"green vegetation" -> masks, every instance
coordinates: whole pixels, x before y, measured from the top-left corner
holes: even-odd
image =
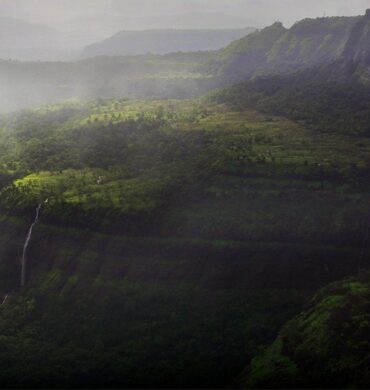
[[[160,102],[108,101],[97,106],[92,103],[71,108],[46,108],[3,119],[2,137],[6,142],[2,158],[4,174],[18,177],[11,186],[6,187],[1,194],[3,210],[20,215],[32,211],[37,203],[49,199],[43,210],[44,221],[92,227],[97,230],[133,235],[197,237],[212,239],[306,242],[359,245],[369,210],[367,202],[369,139],[336,134],[319,134],[286,120],[250,112],[232,112],[222,105],[185,100]]]
[[[320,291],[305,308],[304,312],[284,326],[275,342],[262,354],[253,360],[248,376],[248,387],[259,388],[337,388],[368,388],[369,368],[367,363],[369,347],[368,336],[370,323],[368,310],[370,291],[368,274],[356,279],[351,279],[335,283]]]
[[[239,110],[253,109],[267,114],[287,117],[319,130],[345,134],[369,136],[370,110],[370,91],[368,79],[369,54],[369,16],[350,18],[321,18],[314,20],[307,19],[295,24],[291,29],[287,30],[279,23],[253,34],[231,45],[220,54],[221,62],[219,71],[224,79],[230,79],[238,84],[212,94],[212,100],[221,103],[226,103]]]
[[[2,215],[1,221],[0,284],[3,294],[15,291],[0,311],[0,326],[3,348],[0,357],[3,367],[0,382],[4,387],[31,385],[39,387],[113,386],[204,387],[227,386],[234,383],[244,366],[274,339],[280,326],[300,310],[304,301],[315,289],[356,271],[370,212],[368,202],[369,185],[367,178],[370,141],[367,137],[318,132],[285,119],[251,111],[233,111],[228,106],[203,100],[154,101],[107,100],[49,106],[2,117],[0,135],[2,174],[4,178],[0,195]],[[19,260],[28,225],[37,204],[45,200],[29,247],[27,288],[20,293],[15,290],[19,283]],[[22,375],[17,375],[23,366],[29,367]],[[352,290],[361,290],[361,286],[353,285]]]
[[[244,383],[255,387],[342,386],[365,386],[367,379],[360,375],[367,361],[368,305],[368,280],[356,278],[335,284],[317,294],[302,314],[284,327],[274,344],[266,350],[283,324],[299,312],[307,298],[323,286],[369,268],[370,172],[369,88],[366,83],[368,17],[306,20],[287,30],[279,23],[253,34],[216,53],[177,53],[164,56],[102,57],[71,64],[25,64],[0,61],[10,104],[19,91],[14,78],[21,79],[22,106],[45,101],[58,101],[79,95],[85,98],[0,116],[0,294],[11,294],[0,308],[0,386],[5,387],[229,387],[235,384],[244,367],[253,360]],[[19,290],[20,262],[25,237],[40,203],[40,215],[27,251],[27,281],[25,289]],[[235,80],[251,80],[203,98],[184,99]],[[255,79],[274,70],[286,74]],[[124,95],[147,100],[117,98]],[[301,71],[312,64],[318,67]]]
[[[258,79],[234,86],[228,89],[212,94],[212,99],[218,102],[227,103],[240,110],[255,109],[261,112],[287,117],[302,122],[306,125],[321,131],[329,131],[337,133],[370,136],[370,108],[369,104],[370,94],[370,88],[362,84],[355,78],[336,80],[331,79],[333,72],[338,72],[338,68],[346,73],[339,62],[335,69],[331,66],[316,68],[288,76],[271,76]]]

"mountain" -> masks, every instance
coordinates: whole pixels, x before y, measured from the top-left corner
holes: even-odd
[[[247,35],[256,30],[252,28],[232,30],[157,30],[135,31],[122,31],[103,41],[86,47],[83,53],[83,57],[106,56],[120,56],[146,54],[166,54],[176,52],[188,52],[218,50],[226,46],[235,40]]]
[[[240,72],[235,71],[231,72],[230,67],[225,66],[222,70],[224,78],[231,80],[235,77],[248,80],[212,94],[212,98],[219,102],[227,103],[238,109],[252,108],[267,113],[284,116],[304,123],[319,130],[328,130],[339,133],[370,135],[370,72],[370,10],[364,17],[340,19],[336,22],[341,25],[351,25],[351,29],[346,28],[342,36],[340,45],[334,45],[332,51],[328,50],[326,57],[316,56],[317,52],[313,50],[307,51],[307,62],[302,62],[304,56],[295,56],[288,62],[284,54],[276,57],[273,61],[276,71],[271,70],[265,53],[256,63],[248,61],[244,68],[240,67],[243,62],[239,57],[235,56],[231,66],[239,66]],[[276,25],[263,31],[264,38],[273,36],[271,31],[283,38],[287,33],[282,32],[282,26]],[[264,42],[263,47],[271,47],[271,40],[268,45],[258,34],[254,37],[259,43]],[[247,57],[251,60],[249,40],[248,49],[244,49]],[[297,26],[310,25],[311,22],[298,23],[293,29],[297,30]],[[257,77],[257,73],[265,74],[265,75]],[[329,21],[332,25],[336,19]],[[301,40],[298,46],[305,41]],[[276,40],[281,42],[281,37]]]
[[[218,57],[209,64],[211,70],[230,82],[236,82],[270,74],[283,74],[309,68],[319,64],[329,63],[341,58],[352,37],[353,29],[358,28],[358,23],[367,24],[367,17],[336,17],[330,18],[306,19],[295,24],[289,29],[285,29],[281,23],[277,23],[260,31],[254,33],[230,45],[219,53]]]
[[[292,89],[293,84],[298,85],[301,92],[312,75],[320,87],[324,80],[331,79],[334,83],[339,80],[346,80],[347,84],[351,82],[353,76],[363,84],[370,83],[370,73],[368,63],[368,46],[369,12],[366,16],[350,17],[307,19],[297,23],[289,30],[277,23],[260,31],[252,33],[221,50],[160,55],[95,58],[90,58],[76,62],[0,62],[0,78],[4,86],[0,94],[0,109],[5,110],[34,106],[48,101],[57,102],[72,98],[123,97],[178,98],[199,96],[213,88],[225,86],[262,77],[283,76],[306,70],[312,73],[302,77],[306,80],[302,84],[296,76],[286,97],[298,95]],[[122,33],[126,38],[132,34],[139,40],[150,41],[160,51],[178,48],[180,37],[184,38],[183,45],[193,45],[190,38],[201,34],[209,46],[215,37],[227,32],[210,30],[202,31],[167,31],[159,30],[148,32],[126,32]],[[275,100],[280,107],[275,113],[284,114],[283,100],[277,96]],[[112,41],[120,43],[121,39],[119,33]],[[24,95],[23,91],[25,87],[33,93]],[[290,98],[295,105],[303,100]],[[332,95],[338,87],[324,93]],[[316,107],[316,113],[319,108],[318,103],[310,107]],[[346,111],[339,111],[343,118]],[[131,51],[133,45],[126,42]],[[334,118],[330,113],[329,123]],[[300,119],[295,113],[293,119]],[[134,49],[144,51],[144,47]],[[313,92],[311,101],[316,98]],[[314,112],[310,117],[315,118]],[[243,30],[236,30],[241,34]]]
[[[318,292],[305,308],[302,313],[284,326],[275,342],[261,355],[253,360],[251,366],[247,371],[247,388],[368,388],[370,381],[370,370],[369,357],[370,342],[369,338],[370,326],[370,279],[368,274],[362,276],[335,283]]]
[[[253,84],[236,87],[237,93],[224,92],[219,95],[225,102],[228,98],[235,100],[250,88],[261,95],[252,102],[255,107],[279,115],[286,115],[295,119],[316,122],[333,128],[337,126],[349,130],[348,120],[355,117],[346,115],[352,107],[359,111],[359,120],[354,126],[357,133],[362,125],[367,132],[367,117],[365,103],[366,92],[358,89],[354,101],[361,101],[360,105],[346,104],[353,98],[343,96],[354,90],[351,86],[346,93],[347,86],[339,87],[335,85],[341,80],[348,86],[354,79],[361,84],[370,84],[369,55],[369,12],[363,17],[309,19],[299,22],[288,30],[278,23],[240,39],[223,49],[215,51],[164,55],[154,55],[123,57],[92,58],[77,62],[28,62],[0,61],[0,77],[3,87],[0,93],[1,109],[6,110],[32,106],[50,101],[55,102],[78,97],[88,98],[129,96],[138,98],[149,97],[189,97],[198,96],[211,89],[253,79]],[[201,34],[210,42],[210,38],[227,32],[213,31],[168,31],[171,37],[165,40],[165,31],[152,31],[158,50],[169,49],[170,42],[175,45],[182,36],[188,45],[190,36]],[[284,93],[280,88],[270,89],[268,80],[264,82],[257,79],[275,76],[284,78],[271,81],[272,85],[284,85]],[[138,38],[153,39],[148,32],[124,32],[124,36],[133,34]],[[331,80],[332,84],[318,98],[325,106],[315,103],[318,90],[329,85],[325,82]],[[341,104],[326,104],[340,90]],[[290,74],[304,71],[308,73],[294,76],[291,80],[285,78]],[[45,32],[42,28],[35,28],[39,35],[44,38]],[[311,113],[308,119],[305,108],[309,102]],[[24,88],[33,92],[24,95]],[[242,98],[239,103],[246,104],[246,99]],[[29,49],[34,55],[38,51],[34,49]],[[28,49],[21,49],[22,56]],[[333,116],[333,110],[339,114]],[[120,34],[116,38],[120,41]]]

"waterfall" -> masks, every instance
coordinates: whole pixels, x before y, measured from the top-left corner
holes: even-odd
[[[31,239],[32,233],[34,227],[37,223],[39,218],[39,214],[42,204],[40,203],[36,209],[36,213],[35,218],[28,231],[28,232],[23,248],[22,260],[21,267],[21,287],[24,287],[26,279],[26,273],[27,257],[26,259],[28,245]]]
[[[1,305],[4,305],[8,299],[9,298],[9,294],[6,294],[4,297],[2,302]]]

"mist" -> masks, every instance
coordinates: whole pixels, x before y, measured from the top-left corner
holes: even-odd
[[[262,28],[279,20],[287,27],[304,18],[311,18],[325,16],[350,16],[363,14],[364,10],[370,6],[370,0],[290,0],[123,0],[0,0],[0,58],[8,58],[24,60],[68,60],[76,58],[84,47],[107,38],[116,33],[123,30],[172,29],[238,29],[251,27]]]
[[[161,74],[161,66],[153,71],[152,66],[141,61],[137,64],[100,62],[92,58],[102,56],[120,56],[149,54],[160,55],[178,52],[204,52],[218,50],[254,31],[280,21],[287,29],[300,19],[327,16],[351,16],[364,14],[364,10],[370,7],[370,0],[262,0],[53,0],[0,0],[0,111],[62,101],[69,98],[129,95],[171,97],[163,83],[154,76],[148,81],[147,74]],[[184,65],[180,62],[171,63],[170,79],[182,72],[191,78],[186,87],[173,84],[172,88],[180,88],[181,96],[195,95],[198,88],[194,85],[198,70]],[[163,32],[157,36],[151,33],[132,35],[132,31],[159,29]],[[202,30],[176,36],[174,32],[170,34],[163,29],[180,30]],[[130,32],[126,35],[114,36],[119,32]],[[137,72],[137,79],[130,77]],[[117,76],[112,82],[112,74]],[[144,78],[147,85],[142,86]],[[15,64],[10,61],[22,61]],[[83,62],[90,57],[90,62]],[[28,65],[24,62],[35,62]]]

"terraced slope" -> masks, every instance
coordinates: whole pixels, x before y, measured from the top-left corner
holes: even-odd
[[[357,272],[369,215],[367,171],[370,142],[365,136],[321,133],[285,119],[249,111],[237,112],[224,105],[189,100],[139,101],[116,100],[51,106],[2,117],[0,136],[1,153],[0,292],[8,299],[0,309],[0,329],[2,339],[0,384],[5,387],[16,386],[111,387],[210,387],[231,385],[250,360],[275,338],[280,326],[301,310],[303,304],[315,289]],[[19,290],[22,248],[37,205],[45,199],[28,248],[28,270],[25,290]]]

